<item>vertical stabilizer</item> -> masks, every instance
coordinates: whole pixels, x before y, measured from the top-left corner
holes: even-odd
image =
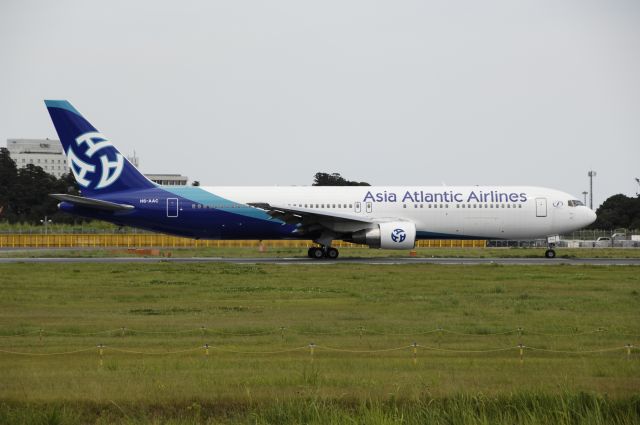
[[[136,190],[157,187],[154,183],[149,180],[123,156],[107,138],[96,130],[70,103],[64,100],[44,100],[66,154],[68,164],[83,194],[91,196],[129,190]]]

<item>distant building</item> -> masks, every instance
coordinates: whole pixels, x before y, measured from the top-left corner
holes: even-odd
[[[188,177],[177,174],[144,174],[148,179],[158,184],[162,185],[179,186],[183,186],[187,185]],[[134,150],[133,155],[127,157],[130,163],[137,168],[139,168],[140,161]]]
[[[187,185],[188,177],[177,174],[144,174],[147,178],[156,183],[162,185],[179,186],[183,186]]]
[[[17,168],[23,168],[30,164],[41,167],[46,172],[59,178],[68,172],[68,168],[66,158],[61,144],[59,140],[51,139],[7,139],[7,148],[11,157],[15,161]]]

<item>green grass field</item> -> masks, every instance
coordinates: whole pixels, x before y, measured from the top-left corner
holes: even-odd
[[[481,266],[320,264],[316,265],[154,264],[4,264],[0,271],[0,423],[270,423],[535,424],[640,424],[640,358],[637,347],[628,358],[625,344],[640,345],[640,267],[551,266]],[[519,343],[526,345],[523,362],[519,357]],[[105,344],[101,361],[97,344]],[[411,344],[418,343],[415,361]]]

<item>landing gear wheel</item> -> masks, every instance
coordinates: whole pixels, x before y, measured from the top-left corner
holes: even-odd
[[[547,249],[549,250],[546,250],[545,255],[546,258],[554,258],[556,257],[556,253],[555,250],[551,249]]]
[[[324,252],[322,248],[314,247],[309,249],[309,256],[314,259],[320,259],[324,257]]]
[[[327,259],[334,259],[338,258],[339,254],[339,251],[335,248],[328,248],[325,253]]]

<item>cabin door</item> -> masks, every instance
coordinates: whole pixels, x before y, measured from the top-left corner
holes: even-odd
[[[166,203],[167,218],[168,217],[172,218],[178,217],[178,199],[176,198],[167,198]]]
[[[547,217],[547,202],[546,198],[536,198],[536,217]]]

